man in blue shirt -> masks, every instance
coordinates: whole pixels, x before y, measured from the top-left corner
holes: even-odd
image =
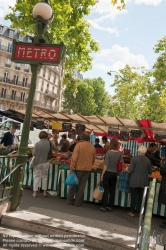
[[[97,148],[103,148],[99,143],[99,139],[97,138],[95,139],[95,143],[94,147]]]
[[[5,147],[9,146],[14,144],[15,135],[14,134],[16,131],[16,129],[12,128],[11,127],[10,131],[6,132],[3,137],[1,141],[1,144],[4,144]]]

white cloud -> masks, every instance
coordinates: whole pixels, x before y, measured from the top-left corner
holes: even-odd
[[[141,4],[152,5],[156,6],[160,4],[163,0],[135,0],[136,5],[137,4]]]
[[[110,49],[102,49],[96,57],[96,60],[94,66],[95,68],[100,69],[105,71],[112,70],[118,70],[125,67],[126,63],[127,64],[131,66],[140,67],[145,66],[147,69],[149,66],[145,58],[142,54],[137,54],[137,55],[130,52],[128,47],[122,47],[119,45],[115,45]]]
[[[10,12],[9,6],[14,6],[16,2],[16,0],[7,0],[3,1],[5,0],[0,0],[0,18],[4,18],[5,15]]]
[[[95,5],[92,9],[93,12],[95,12],[95,15],[99,15],[99,17],[94,19],[96,22],[101,22],[107,19],[114,19],[117,15],[121,15],[122,14],[127,13],[127,10],[121,10],[123,11],[118,10],[116,6],[114,6],[111,4],[111,0],[99,0],[99,3]],[[128,0],[127,0],[125,1],[130,1]]]
[[[93,27],[96,29],[105,31],[111,34],[116,34],[117,37],[119,34],[118,30],[116,28],[104,27],[100,26],[99,24],[92,20],[88,20],[89,22],[92,26]]]

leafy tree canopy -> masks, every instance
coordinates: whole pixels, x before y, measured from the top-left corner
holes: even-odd
[[[109,108],[110,104],[110,99],[104,88],[105,84],[102,78],[96,78],[92,79],[86,79],[83,81],[78,81],[77,85],[77,89],[73,96],[73,88],[72,83],[68,84],[65,89],[63,95],[64,99],[64,103],[63,105],[64,109],[71,111],[69,110],[71,110],[75,113],[79,113],[83,115],[99,115],[104,116],[107,112]]]
[[[91,52],[97,52],[99,49],[98,43],[92,38],[90,32],[89,33],[90,24],[85,20],[84,16],[90,14],[90,7],[96,5],[96,0],[83,0],[79,1],[73,0],[65,1],[67,0],[50,0],[50,3],[53,9],[54,13],[54,19],[52,23],[48,26],[48,30],[45,34],[46,39],[51,43],[58,43],[63,42],[67,47],[65,70],[69,72],[73,69],[77,69],[79,71],[86,71],[90,69],[92,64]],[[11,27],[16,28],[24,35],[28,33],[31,34],[36,34],[35,22],[33,18],[32,13],[33,7],[40,1],[36,0],[16,0],[16,3],[14,7],[9,6],[11,13],[5,16],[5,19],[11,21]]]

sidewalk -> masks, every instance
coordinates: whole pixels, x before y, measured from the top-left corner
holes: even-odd
[[[128,236],[135,237],[137,232],[138,222],[138,217],[132,218],[128,217],[126,213],[127,213],[128,209],[125,209],[121,207],[115,207],[112,212],[102,212],[99,209],[101,205],[97,204],[84,202],[81,207],[77,207],[66,204],[66,200],[59,197],[55,196],[48,195],[48,197],[43,197],[42,193],[39,193],[37,198],[32,198],[32,190],[28,189],[24,189],[23,195],[20,206],[20,210],[27,210],[27,211],[49,216],[58,219],[60,219],[87,226],[102,229],[108,231],[108,232],[120,234]],[[165,233],[165,230],[159,227],[159,224],[163,221],[163,217],[153,215],[152,224],[152,228],[151,235],[155,234],[154,235],[158,237],[158,241],[160,241],[160,237]],[[162,243],[157,242],[161,245]]]

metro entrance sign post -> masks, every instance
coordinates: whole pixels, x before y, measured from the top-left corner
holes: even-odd
[[[62,62],[65,55],[66,49],[65,45],[63,43],[57,44],[48,44],[42,34],[46,31],[48,25],[53,19],[53,11],[50,5],[48,0],[42,0],[36,4],[33,10],[33,15],[36,21],[37,35],[33,39],[33,43],[16,42],[16,40],[13,41],[12,61],[18,63],[25,63],[31,65],[31,69],[32,75],[27,104],[22,133],[21,140],[18,152],[18,156],[16,161],[16,165],[23,163],[23,167],[18,168],[15,172],[14,177],[13,184],[13,188],[11,192],[11,203],[10,210],[13,211],[18,209],[22,194],[23,189],[22,189],[25,166],[27,158],[27,150],[28,144],[29,132],[31,121],[33,107],[33,103],[35,94],[37,76],[41,69],[42,65],[58,65]]]

